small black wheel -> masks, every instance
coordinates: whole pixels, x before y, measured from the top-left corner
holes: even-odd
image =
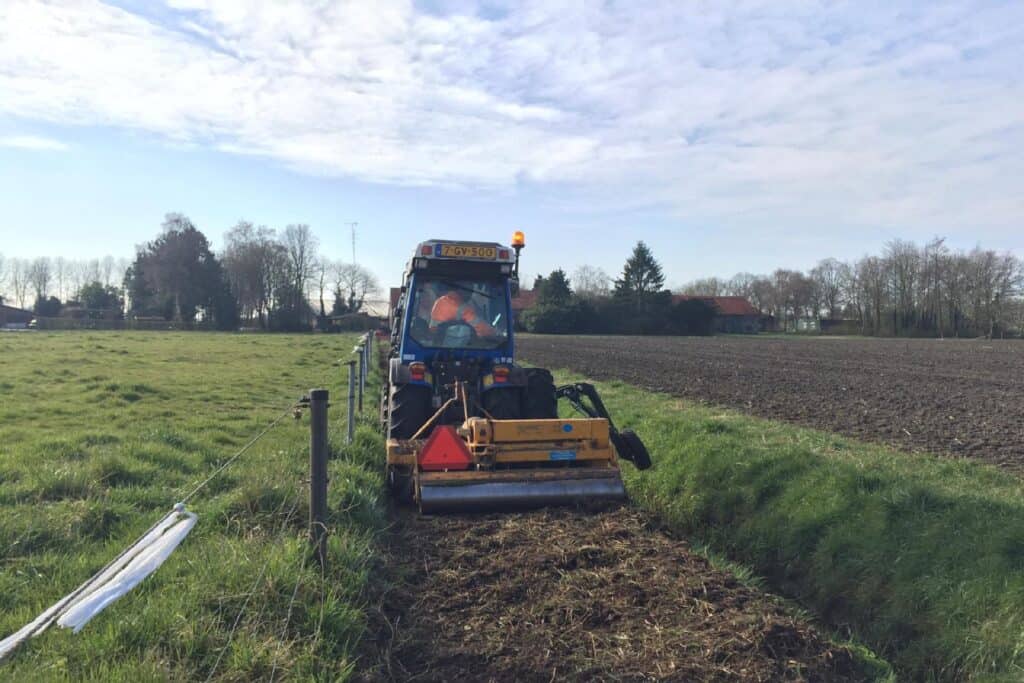
[[[482,398],[482,405],[485,411],[495,419],[500,420],[507,420],[520,419],[522,415],[521,402],[521,392],[518,387],[508,387],[504,388],[492,388],[484,392]]]
[[[431,387],[420,385],[403,385],[392,388],[388,413],[388,437],[398,439],[409,439],[413,437],[431,416]]]
[[[526,368],[527,384],[523,408],[523,416],[527,419],[558,419],[557,400],[553,378],[549,370],[538,368]]]
[[[620,456],[632,462],[638,470],[645,470],[650,468],[653,463],[646,447],[638,435],[632,429],[624,429],[619,433],[621,445],[626,453],[620,453]]]

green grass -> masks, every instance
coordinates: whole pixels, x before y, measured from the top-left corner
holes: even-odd
[[[600,387],[617,424],[636,428],[651,450],[656,468],[640,474],[625,464],[627,485],[634,501],[714,552],[753,568],[771,587],[796,600],[833,629],[869,646],[893,663],[901,677],[916,680],[1024,680],[1024,484],[1020,479],[983,464],[922,455],[909,455],[820,432],[744,416],[728,410],[700,407],[613,381]]]
[[[345,400],[337,359],[351,354],[354,336],[275,336],[190,333],[91,333],[0,334],[0,588],[0,637],[15,631],[106,563],[257,432],[314,385],[332,389],[329,564],[325,575],[307,558],[308,418],[285,420],[198,495],[188,506],[200,516],[196,529],[161,569],[87,625],[78,636],[57,627],[26,643],[0,667],[0,678],[121,680],[206,679],[223,652],[214,678],[226,680],[266,679],[275,668],[277,679],[344,679],[354,670],[356,645],[365,628],[364,595],[376,558],[375,536],[386,525],[372,399],[355,446],[341,449]]]

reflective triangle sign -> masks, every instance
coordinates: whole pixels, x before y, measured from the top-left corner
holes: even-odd
[[[454,427],[449,425],[443,425],[434,429],[418,456],[419,465],[423,471],[460,470],[468,469],[472,462],[471,455],[465,443],[458,435]]]

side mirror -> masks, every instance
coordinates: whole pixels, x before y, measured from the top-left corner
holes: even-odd
[[[512,297],[516,297],[519,293],[520,289],[520,285],[517,278],[510,278],[510,292]]]

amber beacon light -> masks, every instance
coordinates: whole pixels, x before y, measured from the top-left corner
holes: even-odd
[[[525,246],[525,234],[521,231],[515,231],[513,234],[511,243],[512,247],[521,248]]]

